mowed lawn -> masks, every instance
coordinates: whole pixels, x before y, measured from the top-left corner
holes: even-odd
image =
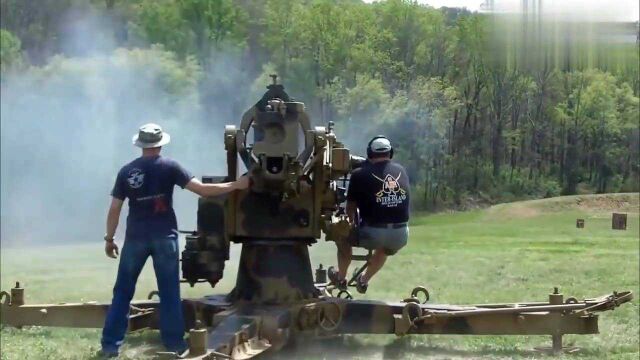
[[[415,285],[424,285],[431,291],[431,302],[456,304],[494,302],[545,301],[549,292],[557,285],[566,296],[581,298],[598,296],[617,290],[633,290],[637,298],[612,312],[601,313],[599,335],[565,336],[565,344],[581,347],[581,353],[565,356],[572,359],[637,359],[639,355],[639,261],[638,193],[616,195],[567,197],[499,205],[488,209],[462,213],[413,216],[409,245],[397,255],[389,259],[385,267],[371,283],[367,294],[356,298],[398,300],[406,297]],[[103,256],[101,243],[82,245],[1,250],[1,289],[8,290],[17,279],[26,287],[26,302],[31,303],[53,303],[69,301],[109,301],[117,263]],[[437,336],[348,336],[338,339],[318,341],[267,358],[306,359],[352,359],[549,358],[530,350],[537,346],[548,346],[551,340],[545,336]],[[99,348],[100,330],[45,328],[36,327],[17,329],[2,327],[1,334],[1,359],[92,359]],[[153,352],[160,349],[157,332],[147,331],[129,335],[121,359],[151,358]],[[230,290],[235,279],[235,263],[228,262],[224,282],[215,290],[202,285],[193,289],[183,284],[183,294],[188,297]],[[311,248],[313,266],[335,264],[335,246],[322,241]],[[140,280],[136,298],[145,298],[148,292],[155,289],[153,273],[149,262]],[[629,229],[622,231],[610,229],[612,211],[627,212]],[[576,218],[584,218],[587,226],[581,230],[575,227]],[[237,259],[238,247],[232,250],[232,259]]]

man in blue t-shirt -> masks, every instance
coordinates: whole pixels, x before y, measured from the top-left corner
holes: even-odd
[[[220,195],[233,191],[247,188],[249,184],[248,178],[242,177],[234,182],[215,184],[203,184],[182,167],[174,160],[160,156],[161,147],[170,142],[170,136],[155,124],[145,124],[133,138],[133,144],[142,148],[142,156],[125,165],[118,173],[111,195],[112,199],[107,218],[105,241],[105,254],[112,258],[117,258],[119,250],[114,238],[124,200],[129,199],[129,213],[127,219],[126,233],[113,294],[113,299],[107,314],[101,340],[103,356],[117,356],[127,328],[130,303],[135,291],[137,279],[148,257],[152,257],[160,299],[160,330],[163,343],[169,351],[182,353],[187,347],[184,338],[184,322],[180,295],[178,234],[176,217],[172,205],[173,190],[175,185],[185,188],[201,196],[213,196]]]

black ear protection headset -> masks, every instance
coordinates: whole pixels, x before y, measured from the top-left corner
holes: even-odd
[[[374,157],[376,153],[375,153],[371,147],[373,142],[378,139],[387,139],[391,143],[389,139],[385,136],[383,135],[380,135],[373,137],[369,142],[366,149],[367,153],[367,157],[370,158]],[[393,158],[394,151],[392,145],[389,154],[389,158]]]

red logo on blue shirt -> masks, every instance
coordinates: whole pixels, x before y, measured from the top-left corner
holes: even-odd
[[[169,210],[168,209],[164,197],[159,197],[154,199],[154,208],[153,212],[154,214],[163,213]]]

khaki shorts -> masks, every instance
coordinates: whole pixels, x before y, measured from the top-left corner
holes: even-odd
[[[361,247],[370,250],[383,249],[386,255],[393,255],[396,253],[407,244],[409,234],[409,230],[408,226],[397,228],[379,228],[364,225],[356,229],[355,229],[350,241],[352,246]]]

